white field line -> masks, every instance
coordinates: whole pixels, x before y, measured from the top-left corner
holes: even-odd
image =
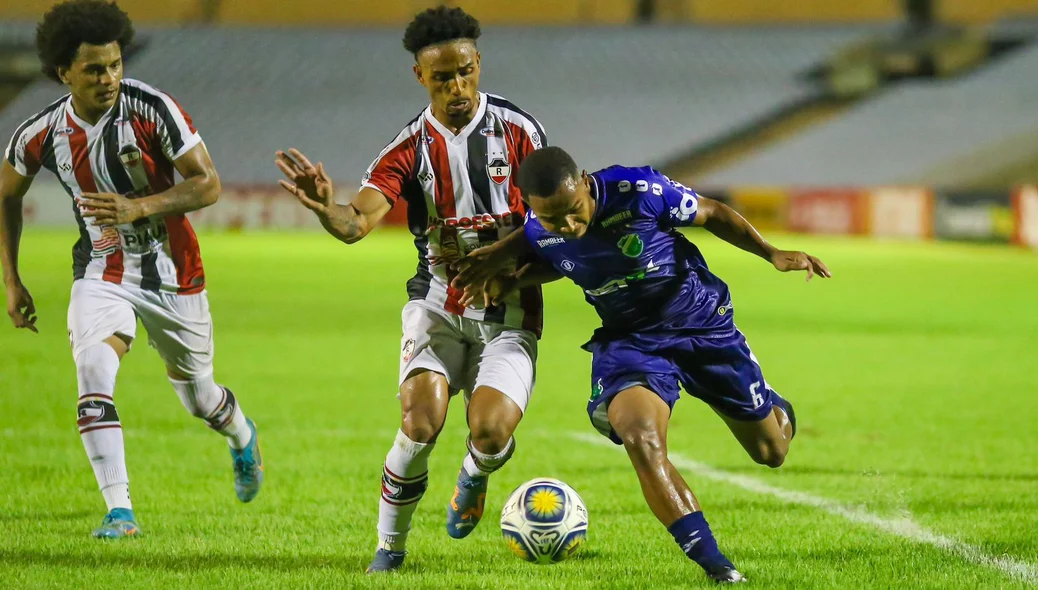
[[[770,495],[786,503],[813,507],[856,523],[870,525],[884,532],[919,543],[931,545],[973,563],[992,567],[1011,577],[1029,584],[1038,584],[1038,566],[1003,555],[999,556],[989,555],[977,547],[928,530],[906,517],[888,518],[871,513],[861,507],[847,505],[831,499],[806,493],[778,488],[756,478],[723,471],[675,453],[671,452],[668,457],[675,466],[692,472],[702,477],[736,486],[757,494]],[[587,443],[616,448],[613,444],[600,435],[588,433],[572,433],[573,438]]]

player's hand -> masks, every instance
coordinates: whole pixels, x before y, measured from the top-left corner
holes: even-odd
[[[771,256],[771,261],[775,268],[782,272],[805,270],[807,271],[807,281],[811,280],[816,273],[823,278],[831,278],[832,274],[823,262],[817,258],[801,251],[788,251],[778,250]]]
[[[97,226],[112,226],[131,223],[143,217],[143,210],[139,203],[132,199],[113,193],[83,193],[77,202],[84,218],[91,218]]]
[[[35,324],[37,320],[36,311],[33,300],[28,290],[20,283],[13,285],[8,285],[6,290],[7,304],[7,311],[13,323],[15,328],[25,328],[30,330],[35,333],[39,333]]]
[[[304,206],[320,215],[327,214],[328,210],[334,203],[334,190],[332,182],[323,169],[323,163],[319,163],[315,166],[304,154],[292,147],[288,152],[276,151],[276,164],[288,180],[280,180],[279,185],[299,200]]]
[[[465,307],[470,307],[481,301],[483,309],[495,305],[500,305],[511,294],[517,290],[519,280],[512,274],[494,276],[482,283],[467,285],[458,301]]]
[[[458,273],[451,283],[451,287],[460,290],[464,290],[473,285],[482,285],[503,271],[510,261],[510,257],[494,244],[473,250],[467,256],[451,263],[450,268]]]

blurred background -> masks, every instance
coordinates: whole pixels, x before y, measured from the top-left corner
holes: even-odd
[[[504,95],[539,118],[553,143],[565,147],[590,171],[614,163],[656,166],[675,179],[732,204],[764,230],[991,241],[1038,246],[1038,116],[1038,0],[796,0],[458,0],[484,25],[482,90]],[[273,151],[293,146],[326,163],[345,199],[354,191],[365,168],[390,138],[427,104],[427,95],[412,77],[412,57],[400,46],[403,29],[414,13],[441,2],[427,0],[119,0],[138,26],[138,41],[128,54],[127,74],[171,92],[193,116],[219,168],[227,191],[217,206],[195,214],[196,225],[235,228],[316,227],[309,213],[277,192]],[[33,48],[34,23],[53,1],[24,0],[0,6],[0,129],[6,140],[19,123],[65,90],[41,77]],[[37,181],[26,204],[30,224],[73,225],[68,198],[56,185]],[[403,210],[394,210],[389,221],[403,220]]]

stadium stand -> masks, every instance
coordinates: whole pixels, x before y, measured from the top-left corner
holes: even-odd
[[[702,179],[703,184],[713,186],[736,184],[780,184],[862,185],[915,182],[929,170],[949,161],[959,161],[985,146],[1025,133],[1038,134],[1038,87],[1033,83],[1038,77],[1038,47],[1030,47],[970,75],[949,81],[906,82],[863,102],[840,117],[818,126],[784,143],[773,146]]]
[[[744,121],[813,92],[811,87],[796,75],[845,44],[875,30],[869,26],[809,28],[630,28],[618,29],[570,28],[492,28],[481,39],[484,62],[482,89],[507,96],[540,119],[552,141],[567,146],[588,169],[617,162],[634,164],[661,162]],[[400,30],[351,31],[310,29],[197,28],[142,30],[146,45],[128,66],[127,73],[170,91],[196,117],[226,183],[272,183],[280,175],[272,163],[274,149],[295,145],[321,159],[345,182],[354,182],[385,143],[428,103],[412,76],[410,58],[400,46]],[[27,89],[0,114],[0,130],[7,133],[64,89],[42,80]]]

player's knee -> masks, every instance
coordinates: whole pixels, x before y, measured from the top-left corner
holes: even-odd
[[[105,394],[111,396],[114,391],[116,377],[120,363],[118,355],[108,344],[102,342],[85,349],[75,358],[80,397],[87,394]]]
[[[473,446],[482,453],[490,455],[495,455],[505,451],[513,434],[510,427],[498,421],[472,417],[469,424],[471,441]]]
[[[658,430],[654,428],[642,426],[626,429],[619,434],[624,446],[632,460],[643,463],[657,462],[665,458],[665,446]]]
[[[412,408],[403,412],[401,428],[402,432],[411,440],[418,443],[428,443],[433,441],[441,430],[443,425],[442,421],[439,421],[433,413],[425,411],[421,408]]]
[[[774,468],[780,467],[784,462],[786,455],[788,449],[778,445],[769,444],[765,442],[758,445],[751,454],[754,461],[759,464]]]

